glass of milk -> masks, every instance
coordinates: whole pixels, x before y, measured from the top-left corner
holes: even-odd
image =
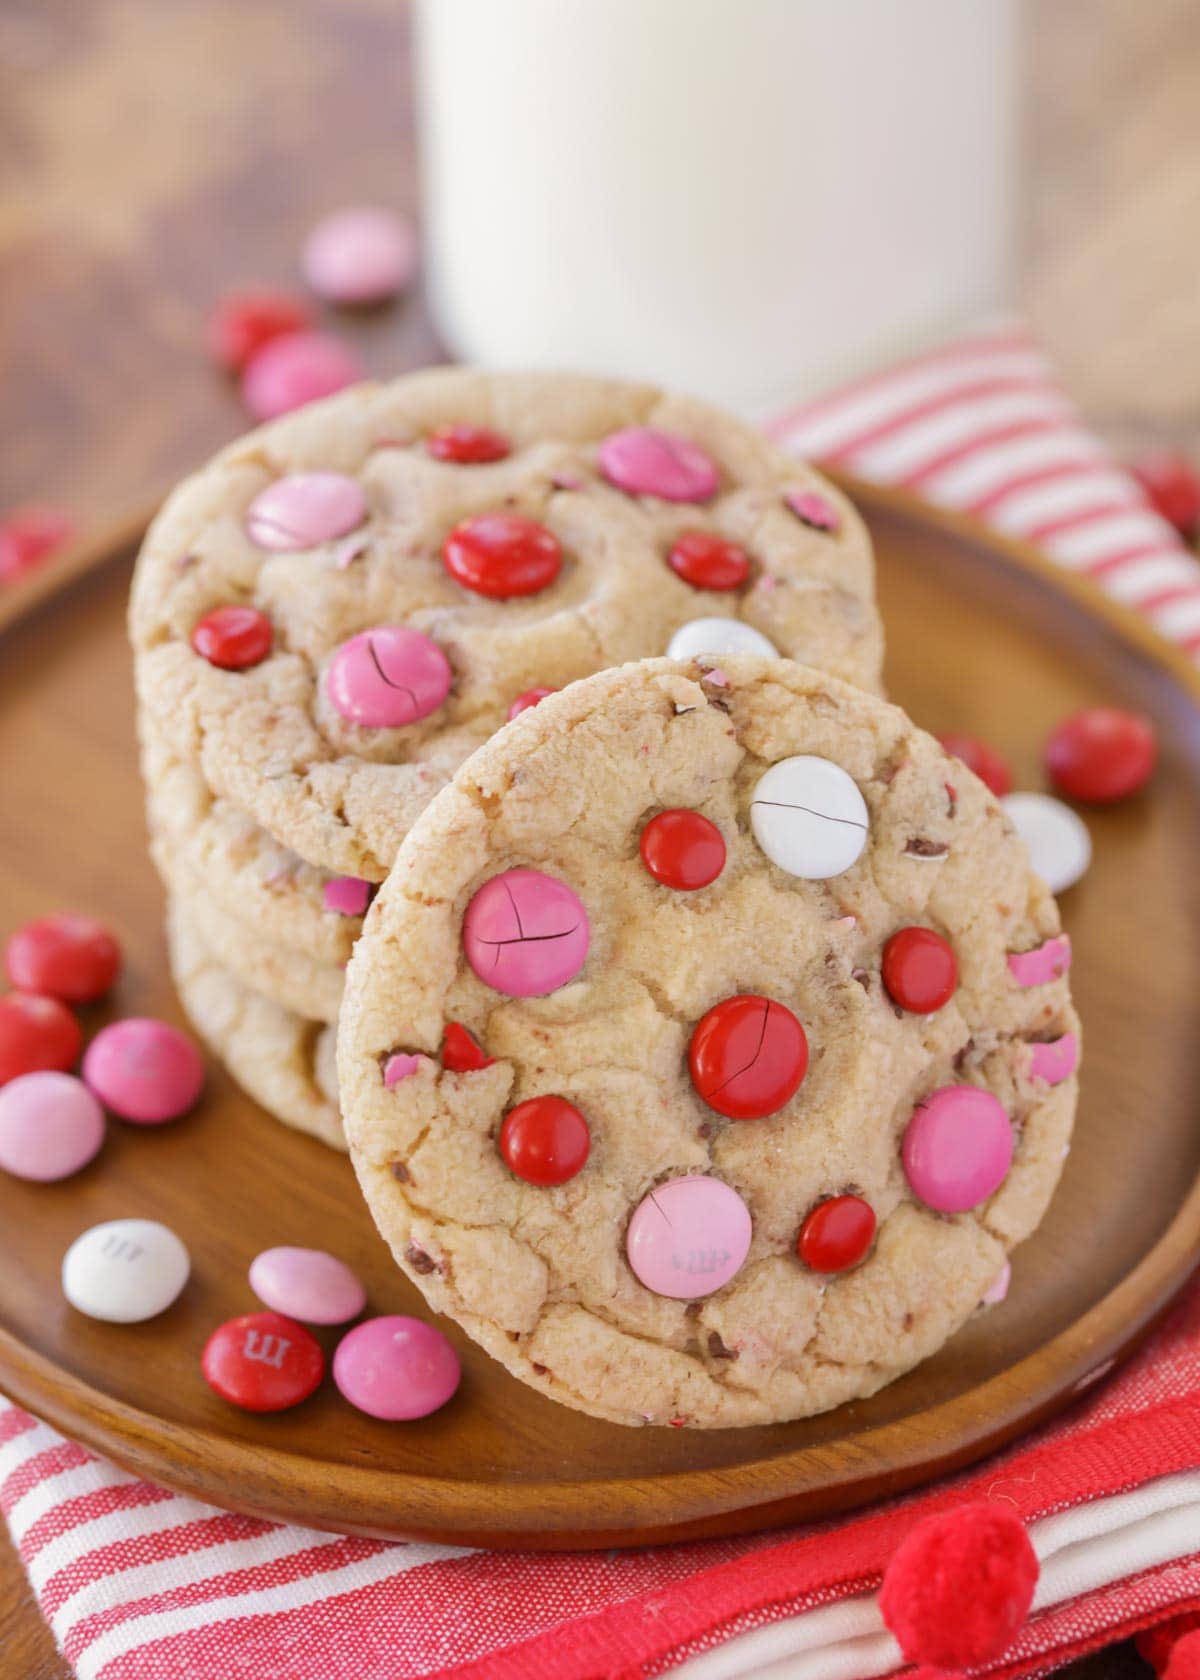
[[[758,415],[876,365],[1009,302],[1013,260],[1016,129],[1016,0],[483,0],[416,0],[417,85],[431,297],[439,328],[455,355],[490,366],[569,367],[662,381]]]

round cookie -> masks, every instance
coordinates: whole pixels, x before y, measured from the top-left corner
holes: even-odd
[[[346,1146],[338,1109],[335,1028],[293,1013],[245,984],[212,958],[194,916],[181,904],[170,899],[167,917],[168,956],[176,990],[192,1026],[242,1089],[276,1119],[342,1151]]]
[[[514,1374],[567,1405],[626,1424],[747,1425],[804,1416],[872,1392],[936,1351],[991,1290],[1010,1252],[1042,1219],[1068,1147],[1076,1099],[1074,1057],[1040,1053],[1077,1037],[1057,910],[995,798],[894,706],[786,660],[703,660],[650,661],[599,674],[545,701],[481,748],[416,823],[372,908],[351,962],[339,1032],[339,1082],[350,1151],[373,1215],[404,1272]],[[671,810],[696,811],[723,836],[725,863],[706,887],[672,887],[649,870],[639,841],[647,824]],[[907,1011],[886,992],[883,947],[905,926],[926,926],[953,947],[957,984],[941,1008]],[[865,825],[841,871],[812,825],[860,821]],[[466,1028],[480,1049],[474,1066],[450,1072],[442,1044]],[[764,779],[774,807],[768,842],[776,862],[756,837],[756,791]],[[808,780],[784,766],[812,757],[844,774]],[[495,901],[512,891],[507,921]]]
[[[868,534],[844,496],[746,426],[701,404],[644,386],[565,375],[504,375],[449,368],[355,389],[280,420],[231,445],[173,493],[149,531],[135,574],[129,621],[141,704],[175,758],[198,766],[210,788],[308,861],[336,874],[382,880],[409,825],[467,756],[504,722],[515,699],[537,688],[557,689],[600,668],[663,652],[684,626],[704,619],[713,647],[729,646],[728,625],[867,687],[878,686],[882,643]],[[507,449],[500,458],[449,458],[434,443],[448,427],[487,428]],[[742,568],[710,555],[696,566],[695,535],[717,536],[745,556]],[[229,608],[243,610],[230,634]]]

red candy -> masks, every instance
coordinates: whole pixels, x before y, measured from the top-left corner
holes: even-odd
[[[191,642],[194,651],[218,668],[232,671],[248,669],[260,663],[271,651],[273,636],[271,621],[262,612],[247,606],[230,605],[215,609],[199,620],[192,631]]]
[[[694,1030],[689,1047],[689,1067],[694,1087],[708,1105],[727,1117],[740,1120],[762,1118],[775,1112],[787,1103],[802,1083],[808,1065],[808,1044],[802,1023],[782,1004],[754,994],[743,994],[721,1001],[704,1016]]]
[[[201,1363],[204,1378],[220,1397],[241,1409],[260,1413],[280,1411],[299,1404],[313,1393],[323,1378],[325,1361],[321,1346],[306,1328],[279,1313],[264,1310],[227,1321],[211,1334],[203,1351]]]
[[[585,1165],[590,1149],[590,1135],[586,1121],[578,1109],[562,1097],[550,1095],[530,1099],[517,1105],[504,1118],[499,1139],[500,1152],[511,1171],[526,1182],[543,1187],[559,1185],[574,1177]]]
[[[926,1518],[908,1533],[885,1570],[879,1608],[907,1661],[928,1663],[936,1668],[967,1668],[992,1662],[1008,1647],[1029,1613],[1039,1572],[1037,1556],[1019,1518],[1007,1507],[978,1501]]]
[[[1154,509],[1186,538],[1192,536],[1200,525],[1200,475],[1187,458],[1177,453],[1165,451],[1141,458],[1131,468]]]
[[[23,992],[0,996],[0,1086],[26,1073],[46,1070],[68,1072],[77,1061],[82,1047],[82,1032],[72,1013],[56,998]]]
[[[487,1056],[474,1038],[460,1023],[448,1022],[445,1027],[441,1053],[442,1067],[448,1071],[457,1073],[478,1071],[493,1065],[495,1059]]]
[[[273,339],[306,329],[312,322],[312,314],[304,300],[277,287],[246,287],[230,293],[217,303],[207,322],[207,340],[210,353],[220,365],[234,372],[241,372],[256,353]]]
[[[525,711],[536,707],[543,699],[556,692],[555,688],[539,687],[523,692],[514,699],[508,710],[507,719],[511,721]]]
[[[488,513],[464,520],[449,533],[443,548],[444,565],[452,577],[465,588],[495,600],[537,594],[555,581],[562,566],[562,550],[556,538],[544,525],[524,516],[507,513]]]
[[[954,994],[958,976],[956,957],[951,946],[942,936],[927,928],[912,926],[901,929],[890,937],[883,948],[882,965],[883,984],[892,1000],[903,1009],[911,1013],[930,1014],[943,1007]]]
[[[0,585],[11,583],[40,566],[69,541],[74,534],[74,524],[70,516],[58,509],[46,504],[30,504],[13,510],[0,524]]]
[[[1171,1649],[1165,1668],[1161,1671],[1161,1680],[1200,1680],[1200,1633],[1191,1633],[1178,1640]]]
[[[45,994],[68,1003],[88,1003],[105,995],[114,983],[121,966],[121,950],[116,940],[103,924],[85,915],[55,914],[30,922],[11,936],[5,949],[5,965],[11,983],[21,991]]]
[[[511,445],[506,436],[492,429],[464,424],[450,424],[435,430],[427,439],[426,446],[428,453],[437,460],[457,464],[488,464],[504,459],[511,453]]]
[[[1088,803],[1106,803],[1119,800],[1139,790],[1151,776],[1157,758],[1157,740],[1150,722],[1137,714],[1103,707],[1082,711],[1065,720],[1049,735],[1044,754],[1046,769],[1055,788],[1069,798]]]
[[[694,588],[715,591],[728,591],[740,588],[748,579],[750,568],[749,556],[739,545],[712,533],[697,530],[683,533],[675,542],[667,557],[668,564],[675,573]]]
[[[845,1194],[821,1202],[809,1212],[802,1225],[797,1244],[798,1256],[810,1270],[826,1274],[842,1272],[859,1263],[867,1253],[874,1239],[877,1221],[873,1208],[860,1196]]]
[[[945,750],[962,761],[989,789],[998,798],[1002,798],[1013,788],[1013,774],[1006,760],[990,745],[977,737],[961,733],[948,733],[937,737]]]
[[[683,891],[693,891],[708,885],[719,876],[725,864],[726,850],[724,839],[716,825],[695,810],[674,809],[662,812],[648,822],[642,830],[640,841],[641,858],[648,872],[664,886]]]

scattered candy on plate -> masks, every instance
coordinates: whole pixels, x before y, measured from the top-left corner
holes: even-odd
[[[310,232],[303,247],[301,266],[307,283],[318,296],[334,304],[363,305],[378,303],[396,295],[410,284],[416,271],[417,242],[412,225],[390,210],[367,205],[338,210],[321,219]]]
[[[268,1308],[304,1323],[323,1325],[340,1324],[358,1316],[366,1304],[366,1292],[359,1278],[345,1262],[325,1251],[306,1247],[281,1246],[262,1251],[251,1264],[248,1276],[251,1289]]]
[[[83,1034],[74,1016],[57,998],[16,991],[0,997],[0,1087],[21,1075],[44,1070],[65,1072],[75,1065],[82,1048]]]
[[[950,732],[937,737],[946,751],[963,762],[989,789],[998,799],[1012,791],[1014,778],[1011,769],[1004,757],[991,745],[978,737],[959,732]]]
[[[116,1323],[141,1322],[163,1313],[178,1297],[188,1280],[190,1265],[187,1249],[175,1233],[160,1222],[138,1218],[125,1218],[99,1224],[82,1233],[68,1249],[62,1264],[62,1289],[70,1305],[91,1318]]]
[[[1114,708],[1098,707],[1081,711],[1064,720],[1050,733],[1043,756],[1050,779],[1059,794],[1084,803],[1109,803],[1128,797],[1142,788],[1152,775],[1157,756],[1157,739],[1152,725],[1144,716]]]
[[[0,1087],[0,1167],[15,1176],[35,1182],[52,1182],[71,1176],[89,1163],[98,1152],[104,1139],[105,1123],[102,1107],[78,1078],[64,1072],[40,1071],[23,1075]]]
[[[302,1403],[318,1388],[325,1371],[324,1351],[308,1329],[290,1318],[271,1310],[239,1316],[220,1325],[210,1336],[200,1357],[203,1377],[221,1398],[244,1410],[261,1413],[281,1411]]]
[[[46,504],[31,504],[12,510],[0,523],[0,587],[13,582],[38,568],[69,542],[75,534],[74,520],[62,510]]]
[[[101,922],[84,915],[59,912],[30,922],[11,935],[4,949],[5,968],[14,987],[24,991],[42,993],[68,1003],[89,1003],[102,997],[113,987],[121,966],[121,949],[116,939]]]
[[[270,340],[245,366],[241,387],[242,399],[251,416],[260,422],[276,418],[308,403],[339,391],[363,378],[363,370],[356,352],[340,339],[321,331],[297,332]]]
[[[1083,820],[1069,807],[1051,796],[1034,792],[1008,794],[1001,803],[1028,848],[1034,870],[1054,894],[1064,892],[1082,878],[1090,864],[1092,849],[1089,832]]]
[[[220,299],[209,316],[206,332],[210,353],[221,366],[233,372],[241,372],[258,352],[274,339],[306,330],[312,325],[312,311],[305,300],[281,288],[269,286],[247,286],[230,292]]]
[[[340,1341],[333,1359],[333,1375],[336,1386],[349,1403],[366,1414],[386,1421],[409,1420],[426,1416],[444,1406],[456,1393],[461,1377],[460,1360],[446,1337],[432,1326],[411,1317],[396,1315],[373,1318],[351,1329]]]
[[[141,1124],[158,1124],[180,1117],[194,1106],[202,1092],[205,1076],[204,1061],[194,1042],[177,1028],[151,1017],[130,1017],[103,1028],[91,1042],[84,1057],[82,1071],[84,1082],[109,1110],[126,1120]]]

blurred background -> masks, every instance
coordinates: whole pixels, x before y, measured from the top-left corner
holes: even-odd
[[[85,531],[148,501],[246,421],[236,386],[214,368],[205,344],[205,319],[223,292],[254,281],[299,288],[298,256],[305,233],[322,214],[351,203],[380,203],[422,221],[412,89],[412,14],[401,0],[6,0],[0,6],[0,344],[2,348],[0,510],[37,498],[67,506]],[[955,113],[951,84],[971,76],[976,120],[941,137],[949,153],[966,149],[986,176],[986,205],[960,226],[960,248],[1003,276],[1090,421],[1123,451],[1161,442],[1200,447],[1200,6],[1196,0],[1027,0],[990,0],[970,16],[977,46],[920,46],[921,107]],[[858,185],[868,165],[852,137],[880,102],[880,75],[864,71],[852,27],[838,37],[836,64],[787,50],[750,133],[736,106],[712,111],[718,139],[695,150],[691,203],[727,204],[742,153],[765,190],[746,194],[748,230],[769,210],[793,113],[824,100],[823,150],[794,161],[798,191],[787,194],[779,218],[785,258],[758,260],[773,334],[806,251],[826,278],[844,230],[811,200],[821,181]],[[498,64],[491,81],[457,59],[456,18],[479,0],[432,0],[445,6],[436,82],[439,173],[458,219],[440,234],[461,267],[463,242],[479,226],[468,313],[476,327],[488,284],[520,288],[521,264],[494,237],[504,212],[503,150],[490,157],[487,99],[507,88],[512,66]],[[353,343],[369,372],[388,373],[442,356],[420,278],[396,305],[372,312],[320,311],[321,323]],[[568,97],[516,125],[549,161],[556,123],[583,114],[573,166],[601,192],[604,173],[631,163],[611,156],[585,84],[594,65],[576,60]],[[797,296],[793,342],[778,344],[777,388],[851,371],[845,321],[835,322],[825,366],[803,348],[825,326]],[[588,202],[562,197],[541,209],[564,234],[532,259],[586,274]],[[876,346],[870,300],[884,291],[867,234],[850,252],[875,285],[864,292],[863,353],[905,348],[906,334],[938,323],[889,323]],[[675,42],[690,79],[713,74],[714,43]],[[642,303],[636,279],[622,292],[619,262],[611,277],[635,347]],[[659,103],[676,78],[660,59],[630,98]],[[1017,117],[1010,135],[985,90],[1006,99],[1008,16]],[[555,0],[521,0],[514,13],[537,39],[537,13]],[[844,0],[863,30],[892,10]],[[468,204],[471,148],[492,172]],[[902,104],[887,115],[901,161],[907,124]],[[628,0],[614,0],[613,53],[629,55],[616,21]],[[775,12],[781,0],[758,0],[725,13]],[[757,282],[748,268],[740,275],[752,313]],[[881,58],[914,48],[902,31]],[[536,238],[537,218],[523,225],[521,244]],[[726,232],[709,245],[718,263]]]

